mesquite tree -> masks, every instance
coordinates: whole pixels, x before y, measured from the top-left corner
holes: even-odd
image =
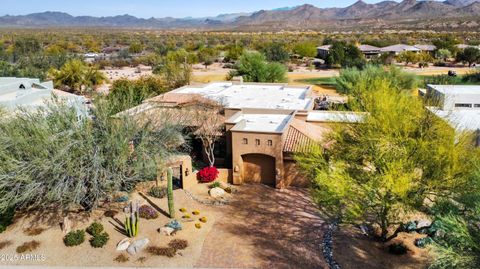
[[[35,112],[25,111],[9,116],[7,120],[0,120],[0,212],[11,207],[33,207],[40,208],[52,206],[68,207],[73,204],[81,205],[88,210],[95,208],[101,200],[109,197],[112,192],[132,189],[137,182],[155,178],[158,163],[175,152],[176,147],[184,141],[175,123],[164,118],[161,125],[156,124],[154,129],[149,122],[136,123],[127,116],[119,116],[112,118],[106,104],[97,99],[90,118],[79,120],[74,109],[58,104],[52,104]]]
[[[223,107],[220,103],[204,98],[198,97],[194,100],[193,111],[194,119],[194,123],[193,123],[196,127],[194,134],[201,140],[204,151],[208,159],[210,166],[213,166],[215,162],[215,158],[214,154],[215,148],[215,144],[222,135],[222,131],[224,124],[224,117],[222,114]]]

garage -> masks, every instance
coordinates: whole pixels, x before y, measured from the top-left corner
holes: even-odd
[[[243,178],[245,183],[259,183],[275,187],[275,158],[267,155],[261,154],[247,154],[242,156],[243,164]]]

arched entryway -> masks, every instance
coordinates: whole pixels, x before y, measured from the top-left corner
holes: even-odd
[[[260,183],[265,184],[271,186],[275,186],[276,182],[275,177],[275,158],[267,155],[261,154],[248,154],[242,155],[243,165],[243,178],[245,183]]]

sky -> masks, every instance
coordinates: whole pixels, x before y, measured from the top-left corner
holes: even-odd
[[[283,0],[0,0],[0,15],[24,15],[37,12],[50,11],[59,11],[68,13],[75,16],[83,15],[100,16],[107,16],[128,14],[139,17],[145,18],[156,17],[174,17],[178,18],[189,17],[196,17],[215,16],[219,14],[257,11],[263,9],[271,9],[296,6],[308,3],[320,7],[344,7],[354,3],[357,0],[323,0],[305,1]],[[378,2],[381,0],[363,0],[368,3],[373,3]]]

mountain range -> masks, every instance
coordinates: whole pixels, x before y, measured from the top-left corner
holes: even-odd
[[[186,18],[139,18],[129,15],[124,15],[104,17],[82,16],[72,16],[66,13],[50,11],[25,15],[12,16],[8,15],[0,17],[0,27],[93,27],[159,29],[182,29],[258,31],[301,30],[358,29],[389,29],[412,28],[422,29],[443,28],[478,28],[480,24],[480,0],[447,0],[442,2],[436,1],[403,0],[402,2],[384,1],[374,4],[369,4],[360,0],[346,8],[318,8],[312,5],[305,4],[300,6],[280,8],[271,10],[262,10],[252,13],[246,13],[223,14],[213,17],[195,18],[190,17]]]

